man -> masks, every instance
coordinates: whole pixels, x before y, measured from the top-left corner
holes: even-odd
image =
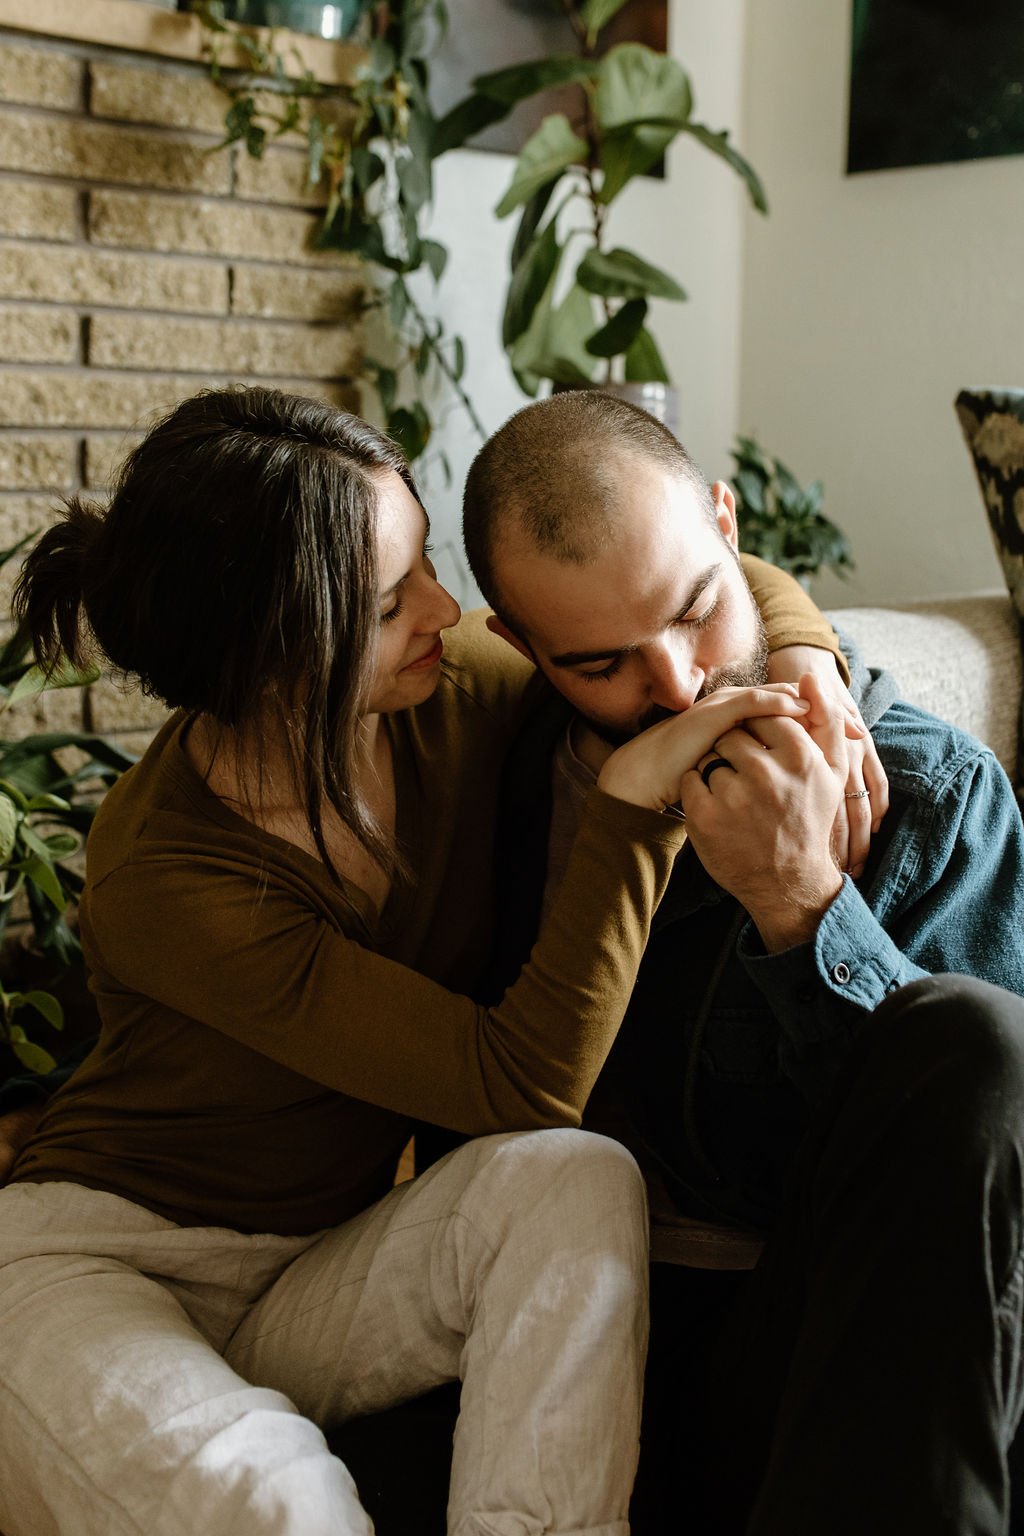
[[[990,752],[960,733],[896,700],[892,682],[857,669],[853,686],[889,778],[892,804],[857,880],[841,872],[831,834],[844,791],[839,721],[818,684],[806,682],[810,727],[779,721],[730,732],[685,781],[680,806],[690,835],[654,927],[629,1012],[594,1099],[611,1102],[641,1158],[659,1169],[684,1213],[725,1217],[772,1235],[764,1258],[737,1298],[698,1299],[718,1354],[688,1426],[714,1425],[706,1443],[675,1446],[678,1527],[753,1533],[1005,1532],[1008,1513],[1006,1452],[1020,1416],[1024,1209],[1024,1004],[1024,872],[1024,834],[1011,790]],[[539,690],[556,689],[510,768],[503,870],[507,908],[495,989],[530,945],[545,860],[550,889],[572,835],[573,808],[614,744],[664,714],[697,707],[710,690],[762,681],[766,665],[756,612],[738,562],[735,502],[724,483],[709,487],[677,442],[647,415],[597,392],[558,395],[520,411],[479,454],[466,484],[466,548],[498,632],[537,664]],[[705,1510],[696,1515],[690,1481],[702,1464],[716,1470]],[[686,1272],[665,1289],[673,1313],[696,1295]],[[676,1385],[683,1389],[699,1352],[686,1329]]]

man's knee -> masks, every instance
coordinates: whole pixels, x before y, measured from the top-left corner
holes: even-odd
[[[902,1079],[913,1096],[934,1102],[944,1115],[955,1115],[958,1105],[969,1120],[990,1130],[1002,1123],[1016,1135],[1024,1121],[1024,1000],[983,980],[959,975],[938,975],[917,980],[893,994],[876,1012],[872,1034],[874,1048],[881,1050],[897,1080]]]

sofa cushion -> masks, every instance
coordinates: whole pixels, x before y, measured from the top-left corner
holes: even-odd
[[[962,389],[956,400],[957,415],[975,467],[994,542],[1012,602],[1018,615],[1024,619],[1024,390],[997,388]],[[1015,769],[1019,792],[1024,782],[1024,760]]]
[[[1016,774],[1019,748],[1022,663],[1018,621],[1010,600],[1002,592],[955,599],[935,599],[896,610],[868,607],[837,609],[827,615],[840,633],[854,640],[868,666],[884,667],[895,675],[902,698],[961,727],[990,746],[1012,780]]]

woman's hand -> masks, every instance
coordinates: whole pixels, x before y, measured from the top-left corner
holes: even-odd
[[[749,719],[777,716],[799,719],[809,711],[811,705],[797,696],[797,689],[788,683],[752,688],[721,688],[683,712],[656,724],[613,752],[599,772],[597,786],[617,798],[660,811],[680,801],[682,776],[693,769],[718,738]]]
[[[832,652],[808,646],[789,646],[774,652],[769,661],[769,676],[773,682],[799,683],[801,677],[808,674],[814,677],[827,696],[839,703],[845,713],[847,767],[844,797],[839,809],[833,830],[833,849],[841,867],[855,879],[863,873],[872,835],[877,832],[889,807],[888,782],[872,738],[849,691],[840,676]]]
[[[20,1151],[29,1138],[42,1115],[45,1103],[37,1102],[10,1111],[0,1116],[0,1184],[5,1183]]]

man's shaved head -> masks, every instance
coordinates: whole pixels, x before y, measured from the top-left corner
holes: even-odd
[[[512,534],[524,539],[538,552],[565,564],[586,565],[610,545],[619,525],[623,469],[633,457],[688,482],[712,522],[716,514],[706,478],[672,433],[646,411],[596,389],[557,393],[520,410],[486,443],[470,469],[464,496],[464,540],[469,563],[484,597],[512,629],[518,627],[496,575],[496,550]]]

